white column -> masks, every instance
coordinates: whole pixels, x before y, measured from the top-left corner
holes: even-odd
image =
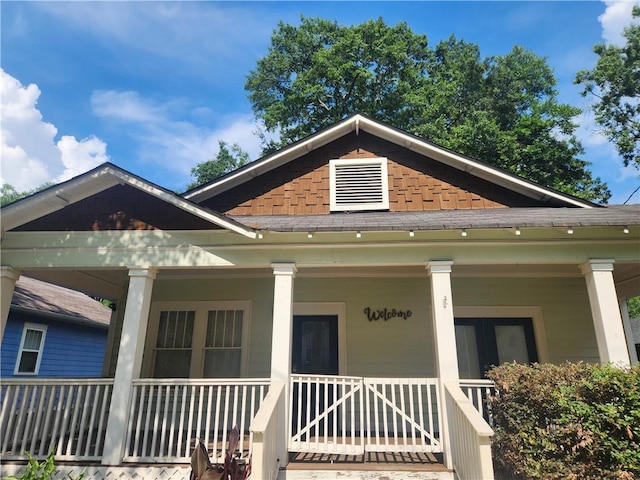
[[[284,382],[284,390],[285,420],[280,422],[278,426],[278,456],[281,460],[281,465],[286,465],[287,461],[288,423],[290,408],[290,382],[293,317],[293,291],[295,274],[297,270],[294,263],[274,263],[272,266],[275,278],[274,290],[273,313],[271,367],[271,382]]]
[[[427,267],[431,280],[431,297],[437,372],[438,377],[443,381],[455,381],[459,379],[453,308],[451,281],[450,277],[453,261],[433,261],[428,263]]]
[[[444,463],[447,468],[454,468],[451,456],[451,440],[449,434],[448,416],[446,409],[444,383],[451,381],[459,381],[459,376],[453,310],[451,279],[452,261],[430,261],[427,265],[427,269],[430,276],[433,332],[436,360],[436,369],[439,380],[440,390],[442,423],[443,429],[441,442],[443,446]]]
[[[20,276],[20,271],[8,266],[2,266],[0,269],[0,289],[1,293],[0,302],[0,344],[2,340],[10,309],[11,301],[13,296],[15,285]]]
[[[613,259],[594,259],[584,263],[581,268],[582,272],[585,277],[597,341],[600,359],[604,363],[611,362],[621,366],[628,366],[630,362],[623,325],[613,278]]]
[[[152,268],[132,268],[128,271],[130,277],[118,356],[114,380],[114,384],[107,426],[102,464],[107,465],[119,465],[122,460],[126,438],[126,428],[130,407],[130,402],[132,394],[132,381],[140,376],[142,359],[150,306],[153,283],[157,271]]]

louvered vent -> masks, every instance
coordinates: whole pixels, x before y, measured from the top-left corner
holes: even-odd
[[[362,210],[377,210],[388,209],[388,187],[387,164],[386,158],[372,158],[366,159],[330,160],[331,198],[331,211]]]

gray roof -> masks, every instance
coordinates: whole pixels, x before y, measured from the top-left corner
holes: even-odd
[[[255,216],[230,216],[235,220],[256,229],[279,232],[334,231],[349,231],[438,230],[505,228],[520,227],[532,227],[631,226],[640,225],[640,205],[617,206],[601,208],[503,208],[475,210],[449,210],[406,212],[375,212],[337,213],[326,215],[277,215]]]
[[[12,307],[17,307],[23,310],[31,311],[35,314],[54,315],[60,319],[104,327],[109,325],[111,317],[111,310],[99,302],[80,292],[45,282],[29,277],[21,276],[16,283],[13,297],[11,303]]]

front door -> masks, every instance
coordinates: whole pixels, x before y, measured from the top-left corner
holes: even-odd
[[[460,378],[483,378],[486,371],[492,367],[508,362],[516,362],[526,364],[538,361],[532,322],[531,318],[455,318],[456,341]]]
[[[292,358],[291,372],[294,374],[338,375],[338,317],[334,315],[295,315],[293,319]],[[296,383],[293,388],[292,417],[292,427],[294,432],[302,430],[315,419],[316,413],[323,413],[326,406],[326,401],[330,403],[333,396],[333,389],[331,385],[301,384]],[[328,427],[333,424],[333,414],[330,414],[325,421]]]
[[[334,315],[295,315],[293,319],[292,373],[338,375],[338,317]]]

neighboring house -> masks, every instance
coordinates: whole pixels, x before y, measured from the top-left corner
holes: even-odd
[[[82,293],[22,275],[16,284],[2,341],[0,356],[0,376],[5,379],[16,376],[43,377],[100,377],[102,373],[109,325],[112,312],[108,307]]]
[[[181,196],[108,163],[68,181],[11,204],[2,210],[2,298],[5,305],[21,272],[114,300],[118,305],[109,333],[106,376],[86,383],[71,396],[50,386],[25,414],[1,417],[3,458],[23,462],[26,450],[43,457],[52,442],[58,461],[73,460],[86,466],[93,478],[187,478],[186,467],[196,437],[201,439],[218,460],[224,455],[228,430],[239,425],[241,455],[252,458],[252,479],[274,478],[296,453],[325,462],[312,465],[318,469],[341,468],[331,464],[348,458],[365,469],[371,460],[403,459],[434,478],[491,479],[490,429],[482,400],[493,387],[483,376],[487,367],[504,362],[613,362],[622,366],[636,360],[634,348],[625,338],[631,327],[621,302],[640,293],[640,205],[603,207],[535,184],[358,114]],[[8,380],[5,412],[21,412],[29,382]],[[84,407],[50,410],[51,403]],[[443,462],[438,467],[426,463],[434,455]],[[390,463],[385,469],[397,472],[405,467]],[[2,474],[12,472],[3,462]]]

